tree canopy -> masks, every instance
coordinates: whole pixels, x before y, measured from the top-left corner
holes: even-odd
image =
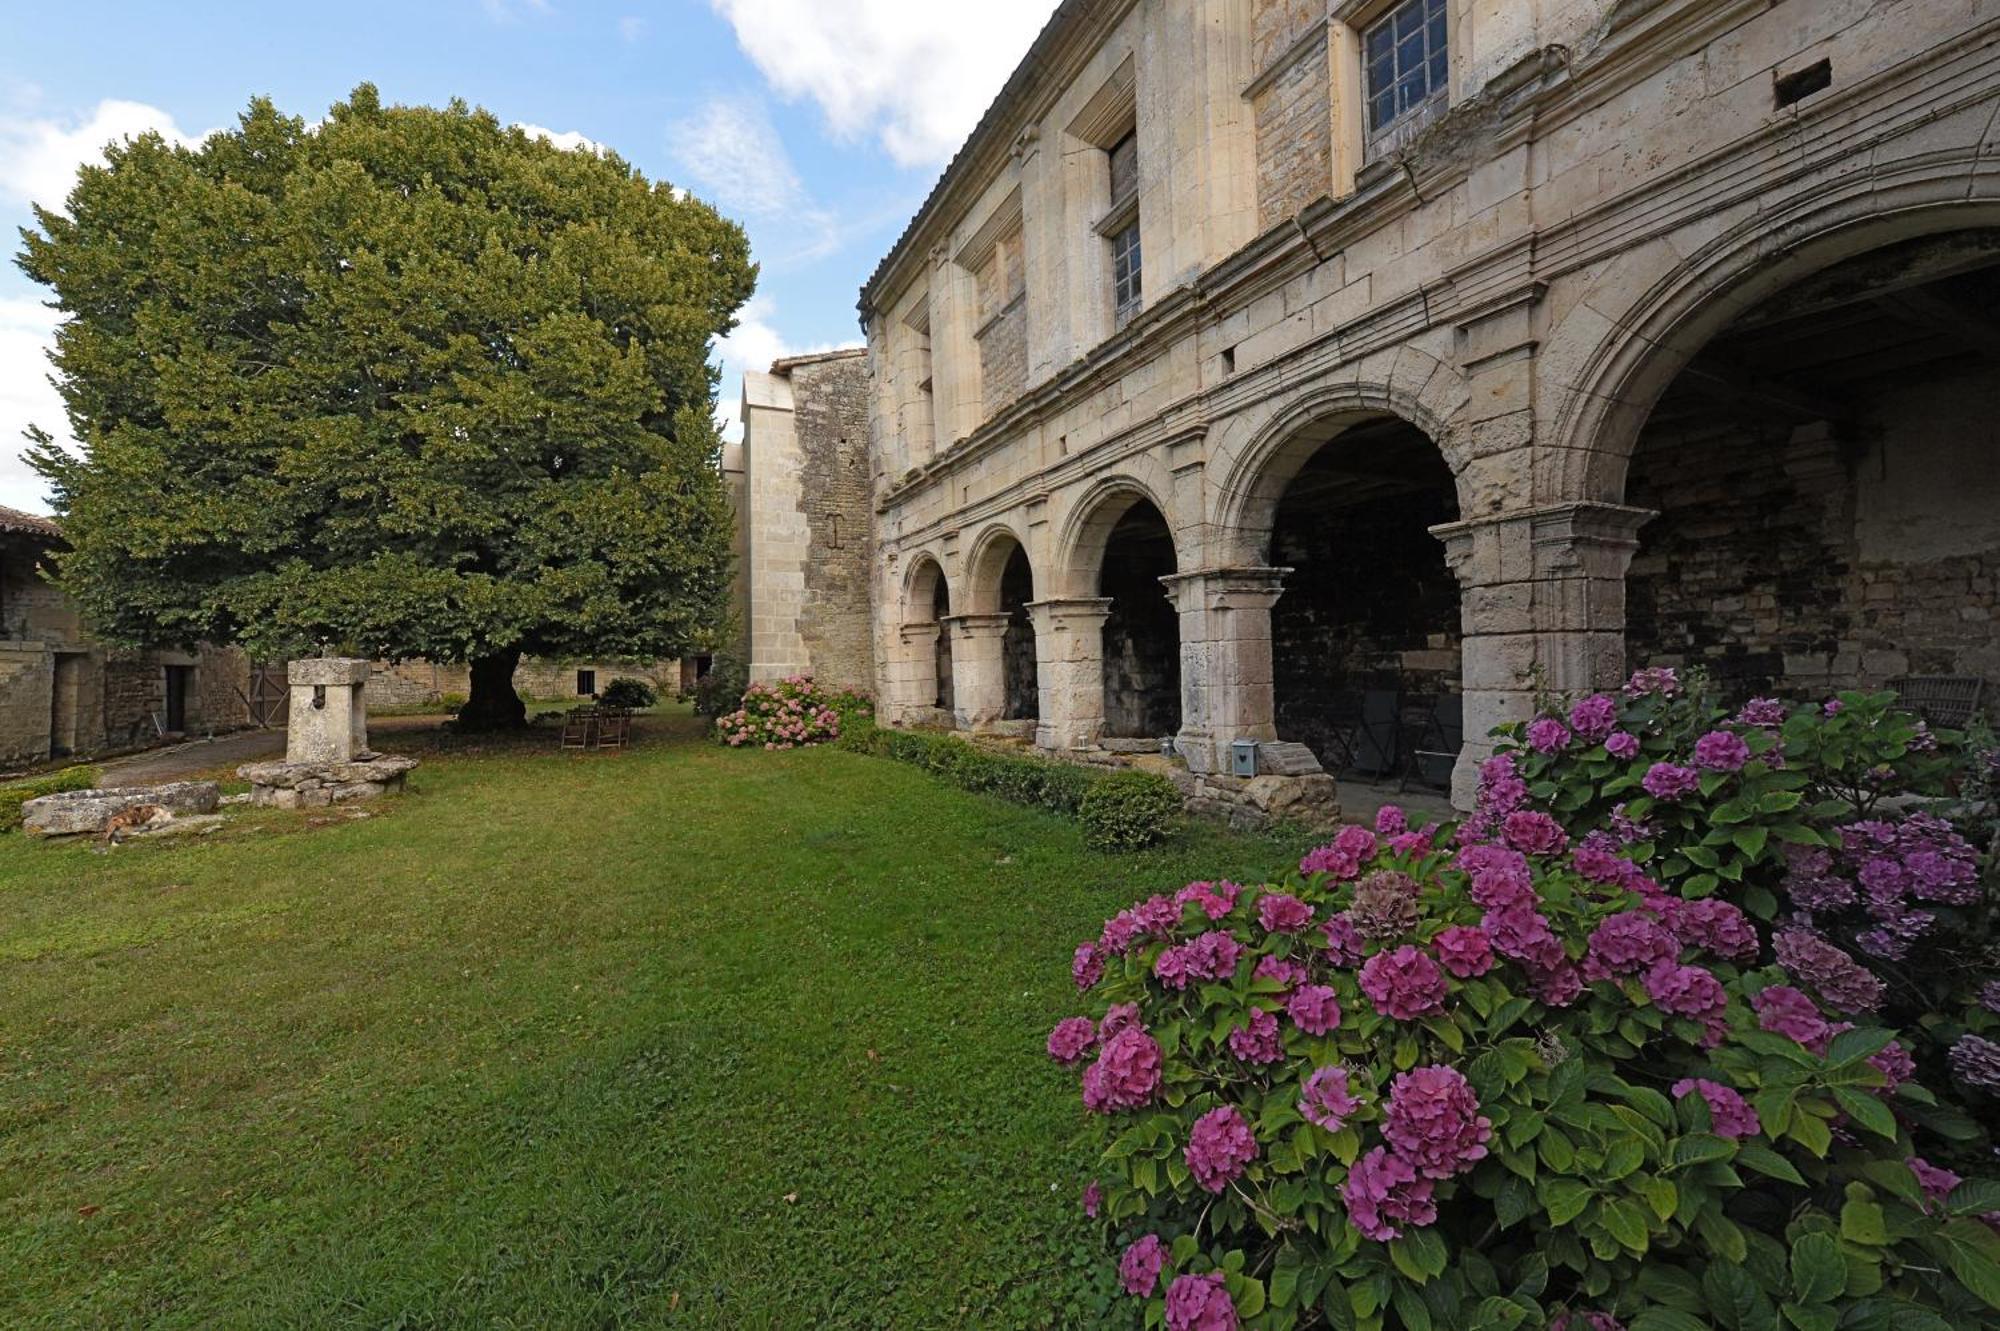
[[[18,263],[66,313],[53,359],[80,456],[38,437],[28,460],[49,481],[70,549],[57,558],[57,577],[104,639],[124,646],[232,642],[272,655],[325,646],[371,656],[473,661],[476,709],[518,710],[512,694],[480,701],[522,655],[668,657],[708,647],[726,612],[731,516],[719,474],[710,339],[727,333],[756,282],[744,232],[707,205],[641,174],[613,154],[562,149],[469,107],[385,107],[365,84],[314,127],[255,100],[233,128],[190,150],[149,135],[109,149],[106,166],[83,169],[64,214],[38,208]]]

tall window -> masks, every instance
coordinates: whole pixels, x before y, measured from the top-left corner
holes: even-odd
[[[1117,325],[1123,327],[1143,304],[1142,256],[1138,210],[1139,168],[1136,131],[1128,134],[1109,150],[1111,205],[1108,215],[1112,260],[1114,310]]]
[[[1370,133],[1376,135],[1406,120],[1446,95],[1449,75],[1446,0],[1404,0],[1362,34],[1369,100]]]

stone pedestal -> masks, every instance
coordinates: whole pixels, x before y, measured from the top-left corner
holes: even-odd
[[[1012,617],[1005,613],[960,615],[944,621],[953,641],[954,711],[958,728],[977,732],[1001,720],[1006,714],[1006,680],[1004,638]]]
[[[370,751],[367,733],[365,687],[370,674],[369,661],[317,657],[293,662],[289,666],[290,702],[286,760],[281,763],[250,764],[239,769],[239,775],[252,783],[251,800],[256,805],[283,808],[318,807],[380,796],[403,788],[408,774],[420,764],[413,758],[380,756]]]
[[[1614,687],[1625,677],[1625,580],[1643,525],[1657,515],[1651,511],[1599,503],[1575,503],[1495,515],[1433,528],[1461,585],[1465,746],[1454,774],[1453,799],[1458,808],[1470,808],[1476,791],[1478,765],[1493,752],[1489,731],[1502,724],[1531,717],[1537,687],[1567,694]]]
[[[1103,629],[1114,604],[1109,598],[1038,601],[1027,606],[1034,618],[1041,716],[1034,735],[1037,746],[1055,752],[1097,747],[1104,727]]]
[[[1239,739],[1276,742],[1271,614],[1290,569],[1246,567],[1213,569],[1161,578],[1179,614],[1182,661],[1183,724],[1177,748],[1193,773],[1228,772],[1230,744]]]

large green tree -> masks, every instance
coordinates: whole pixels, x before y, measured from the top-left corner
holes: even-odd
[[[191,150],[142,136],[82,172],[64,214],[39,209],[18,261],[66,313],[53,358],[80,456],[36,438],[28,460],[49,482],[71,549],[57,558],[57,577],[106,640],[134,646],[233,641],[270,656],[314,648],[472,663],[472,724],[518,724],[523,712],[510,680],[521,654],[668,657],[708,646],[726,613],[731,517],[719,476],[710,339],[728,332],[756,281],[743,231],[703,203],[645,178],[614,155],[563,150],[468,107],[385,107],[366,84],[315,127],[256,100],[234,128]]]

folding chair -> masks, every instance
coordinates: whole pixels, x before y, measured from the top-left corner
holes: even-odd
[[[598,709],[591,707],[579,707],[566,712],[560,747],[564,750],[587,750],[596,746],[599,730],[599,720]]]
[[[1982,677],[1960,676],[1908,676],[1889,681],[1889,687],[1897,692],[1900,702],[1930,725],[1941,729],[1960,730],[1966,727],[1978,713],[1983,684]]]

